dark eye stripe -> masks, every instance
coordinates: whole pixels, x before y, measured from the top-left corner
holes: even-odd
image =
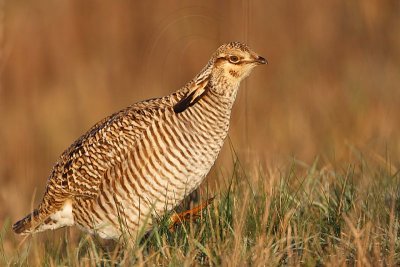
[[[219,57],[216,59],[216,63],[217,62],[224,60],[228,61],[232,64],[239,65],[244,65],[250,63],[254,63],[251,61],[240,59],[239,60],[239,61],[235,63],[230,61],[229,58],[229,56],[221,56],[223,57]]]

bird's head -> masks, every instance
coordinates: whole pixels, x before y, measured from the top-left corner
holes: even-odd
[[[233,104],[241,81],[250,74],[251,70],[257,65],[266,64],[267,60],[253,51],[245,44],[238,42],[232,42],[221,45],[212,56],[208,63],[198,75],[183,88],[185,92],[185,96],[174,105],[174,111],[178,113],[182,112],[195,103],[210,91],[222,97],[221,99],[228,99],[229,103]]]
[[[232,42],[230,43],[224,44],[217,49],[213,56],[213,66],[211,72],[211,78],[215,84],[224,84],[228,86],[238,86],[241,81],[250,74],[251,71],[255,66],[267,63],[267,60],[259,55],[253,51],[246,45],[242,43],[236,42]]]

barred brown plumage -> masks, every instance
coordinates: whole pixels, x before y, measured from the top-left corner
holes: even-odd
[[[240,82],[257,64],[265,64],[266,60],[252,51],[243,43],[233,42],[220,46],[203,70],[191,81],[182,88],[170,95],[136,103],[106,118],[95,125],[84,135],[71,145],[60,157],[49,176],[46,191],[42,201],[33,212],[13,225],[14,231],[19,234],[28,234],[67,226],[76,225],[103,238],[118,239],[124,231],[135,237],[138,230],[151,224],[151,214],[160,215],[176,206],[187,195],[198,187],[214,163],[228,132],[231,109],[236,97]]]

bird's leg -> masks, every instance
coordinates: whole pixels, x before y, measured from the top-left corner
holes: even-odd
[[[189,221],[200,217],[200,215],[201,211],[207,207],[213,201],[214,197],[213,197],[205,201],[199,205],[189,210],[182,212],[178,213],[174,213],[170,218],[169,230],[174,231],[174,227],[178,225],[183,223],[185,221]]]

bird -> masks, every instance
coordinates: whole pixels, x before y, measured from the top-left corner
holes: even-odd
[[[228,133],[232,108],[236,98],[241,81],[249,75],[255,66],[266,64],[267,60],[249,48],[246,44],[239,42],[230,42],[222,45],[215,51],[206,65],[196,76],[180,89],[166,96],[145,100],[131,105],[107,117],[96,124],[62,153],[53,167],[48,178],[44,195],[39,205],[32,212],[12,226],[14,233],[25,235],[76,225],[84,231],[104,239],[119,240],[125,233],[134,238],[143,230],[152,225],[155,216],[161,216],[172,210],[188,195],[199,186],[214,164]]]

